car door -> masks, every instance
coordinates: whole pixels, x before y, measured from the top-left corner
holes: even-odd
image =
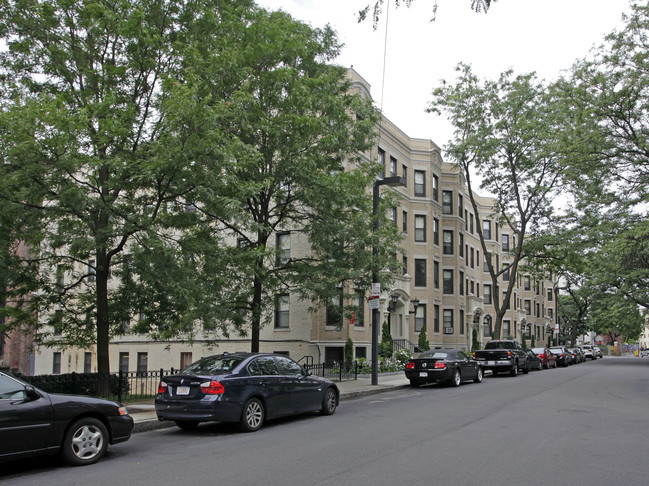
[[[274,357],[272,356],[259,356],[252,361],[249,367],[254,377],[254,382],[255,386],[261,393],[266,403],[266,413],[269,418],[290,414],[290,393],[291,379],[282,373]]]
[[[46,449],[56,444],[52,444],[53,416],[51,403],[47,395],[42,395],[36,392],[28,393],[27,388],[24,384],[4,374],[0,374],[0,456],[10,455],[29,451]]]
[[[293,413],[298,413],[315,410],[320,408],[324,391],[321,382],[315,378],[307,374],[299,364],[289,358],[283,357],[275,357],[291,380],[290,402]]]
[[[461,373],[462,380],[465,380],[475,378],[477,374],[477,363],[469,358],[464,352],[458,351],[456,357],[456,361]]]

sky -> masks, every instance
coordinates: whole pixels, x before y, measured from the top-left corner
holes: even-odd
[[[353,67],[370,85],[375,105],[394,123],[410,137],[430,139],[442,148],[451,137],[453,129],[443,116],[426,113],[425,109],[432,97],[431,93],[442,79],[453,82],[455,78],[455,68],[459,62],[470,64],[474,73],[481,78],[494,79],[510,68],[517,74],[536,72],[540,80],[553,81],[572,66],[575,60],[586,57],[592,48],[602,44],[605,35],[622,27],[622,14],[631,10],[629,0],[497,0],[486,14],[472,12],[469,0],[437,0],[438,7],[435,21],[431,22],[434,0],[414,0],[408,9],[403,1],[398,9],[391,0],[388,8],[385,4],[378,28],[374,31],[371,19],[358,24],[358,11],[373,0],[256,0],[259,5],[270,10],[281,9],[317,28],[330,24],[344,45],[341,54],[334,62],[345,67]]]

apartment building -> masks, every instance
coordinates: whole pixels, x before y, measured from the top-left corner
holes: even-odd
[[[525,334],[528,344],[533,335],[537,343],[545,341],[552,330],[554,299],[552,282],[545,280],[535,280],[532,276],[503,274],[497,287],[493,289],[478,231],[484,232],[488,251],[498,269],[508,265],[508,251],[515,244],[514,236],[500,226],[492,214],[493,201],[489,198],[477,196],[481,220],[474,213],[463,176],[452,164],[444,162],[440,149],[432,140],[411,138],[384,116],[377,127],[377,145],[363,156],[383,166],[385,176],[405,177],[406,186],[382,189],[399,191],[400,206],[391,209],[390,218],[403,232],[401,261],[403,270],[394,276],[392,286],[382,289],[379,301],[379,324],[387,323],[396,346],[413,349],[423,328],[432,347],[452,347],[463,350],[471,350],[474,329],[482,343],[492,336],[495,292],[501,292],[510,279],[516,279],[516,286],[503,323],[502,336],[520,339]],[[326,308],[309,312],[310,303],[288,294],[277,297],[274,315],[261,330],[259,350],[286,354],[295,359],[317,363],[343,362],[345,342],[353,340],[355,358],[370,358],[372,332],[367,294],[358,296],[357,309],[350,317]],[[153,342],[145,336],[129,334],[111,342],[111,366],[114,370],[141,371],[183,367],[200,357],[218,352],[246,351],[250,350],[250,340],[210,337],[217,342],[216,348],[197,338],[191,345],[181,342]],[[94,350],[41,348],[36,351],[36,374],[96,371]],[[286,232],[276,234],[275,242],[283,257],[308,255],[309,245],[303,234]],[[353,91],[371,98],[370,86],[357,72],[350,70]]]

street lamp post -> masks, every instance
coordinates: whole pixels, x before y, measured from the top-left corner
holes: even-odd
[[[380,198],[379,186],[405,186],[406,182],[404,177],[387,177],[382,179],[376,179],[373,184],[373,208],[372,212],[373,224],[373,232],[379,229],[379,222],[377,216]],[[378,385],[378,341],[379,335],[378,328],[379,312],[378,308],[372,308],[372,342],[371,346],[372,358],[371,385]],[[372,276],[372,283],[378,283],[378,273],[376,269],[376,262],[377,250],[375,245],[372,249],[372,261],[373,265]]]

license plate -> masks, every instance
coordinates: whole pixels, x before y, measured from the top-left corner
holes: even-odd
[[[179,395],[189,395],[190,389],[190,387],[184,386],[179,386],[178,388],[177,386],[176,394]]]
[[[487,365],[495,365],[495,361],[487,361]]]
[[[428,377],[428,373],[426,372],[420,372],[419,375],[421,377]]]

